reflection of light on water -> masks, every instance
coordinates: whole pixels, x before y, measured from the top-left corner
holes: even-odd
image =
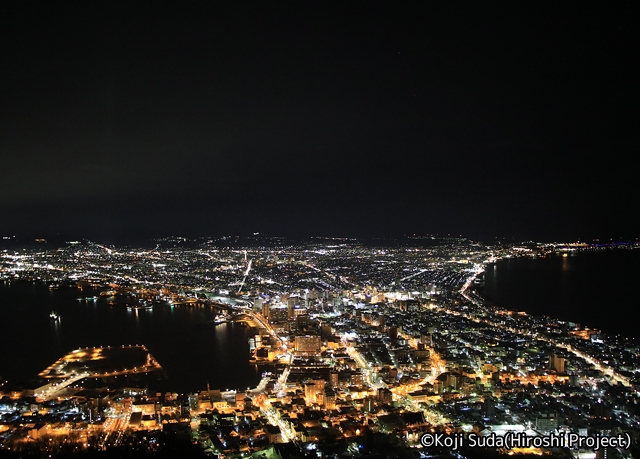
[[[55,334],[57,338],[59,338],[60,330],[60,326],[61,318],[59,318],[56,320],[51,321],[51,325],[53,326],[54,335]]]

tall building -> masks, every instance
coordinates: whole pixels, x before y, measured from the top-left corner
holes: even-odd
[[[388,389],[384,388],[380,388],[379,390],[378,388],[378,400],[383,404],[388,404],[392,403],[393,397],[393,393]]]
[[[329,382],[331,387],[333,388],[338,387],[339,383],[339,374],[337,371],[333,370],[330,373],[329,378]]]
[[[269,313],[270,319],[270,323],[284,323],[288,321],[288,312],[287,307],[282,305],[272,306]]]
[[[364,385],[364,378],[361,372],[357,372],[350,375],[350,385],[359,387]]]
[[[550,358],[549,365],[549,369],[552,370],[556,371],[556,373],[560,374],[564,374],[565,370],[565,360],[564,358],[557,355],[558,354],[553,354]]]
[[[367,413],[373,411],[375,407],[375,398],[373,397],[366,397],[364,400],[363,412]]]
[[[295,319],[295,298],[291,297],[287,299],[287,302],[288,320],[291,321]]]
[[[315,403],[316,397],[316,387],[315,383],[306,383],[304,386],[304,392],[305,404],[307,405],[311,405]]]
[[[426,328],[421,331],[420,342],[424,345],[430,347],[433,345],[432,338],[433,331],[433,327],[428,327],[430,328]]]
[[[320,405],[324,404],[325,399],[324,396],[325,381],[322,379],[317,379],[304,384],[305,400],[306,405],[320,404]]]
[[[324,397],[324,408],[328,410],[332,410],[336,408],[336,393],[331,389],[330,389],[325,392]]]
[[[332,335],[332,331],[331,324],[327,323],[323,323],[321,326],[321,335],[322,339],[326,341],[330,339]]]
[[[558,419],[556,413],[546,413],[536,418],[535,423],[536,430],[543,432],[550,432],[554,430],[558,427]]]
[[[305,335],[303,336],[296,336],[295,339],[294,348],[295,352],[302,353],[316,353],[320,351],[321,345],[321,338],[316,335]]]
[[[296,325],[299,330],[302,329],[311,324],[311,320],[309,315],[305,313],[301,313],[296,316]]]

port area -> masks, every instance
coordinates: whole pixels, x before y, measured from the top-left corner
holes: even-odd
[[[162,367],[144,345],[129,345],[125,346],[112,346],[83,348],[77,349],[67,354],[37,375],[49,382],[43,386],[38,388],[35,393],[36,398],[42,400],[48,400],[58,397],[69,386],[84,378],[100,378],[134,374],[144,374],[156,371],[161,371]]]

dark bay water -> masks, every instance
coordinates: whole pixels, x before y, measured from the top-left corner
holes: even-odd
[[[95,301],[78,301],[77,298],[99,295],[99,291],[86,288],[81,291],[74,287],[61,287],[57,290],[51,290],[42,283],[20,282],[0,282],[0,334],[2,338],[2,351],[0,355],[0,377],[13,382],[30,379],[63,355],[79,347],[138,344],[145,345],[165,370],[166,379],[149,383],[152,389],[185,392],[204,390],[208,381],[211,387],[220,389],[254,387],[260,379],[260,373],[256,366],[248,364],[249,354],[248,339],[250,332],[247,327],[239,324],[209,324],[215,315],[213,309],[182,306],[156,305],[153,309],[129,310],[122,304],[110,305],[106,298],[100,297]],[[53,310],[60,314],[61,319],[58,323],[50,319],[49,314]]]
[[[508,309],[524,311],[534,315],[544,315],[578,323],[591,328],[596,328],[611,334],[619,334],[640,340],[640,329],[636,314],[640,311],[640,301],[637,287],[640,279],[640,249],[604,249],[571,253],[566,257],[554,255],[543,258],[517,258],[501,261],[485,270],[485,288],[479,292],[494,304]]]

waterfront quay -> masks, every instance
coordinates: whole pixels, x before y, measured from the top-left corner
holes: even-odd
[[[67,354],[37,375],[46,383],[32,391],[37,401],[47,401],[64,395],[68,387],[86,378],[110,378],[132,374],[144,374],[162,370],[162,368],[145,346],[132,345],[117,347],[97,347],[77,349]]]
[[[124,345],[120,346],[106,346],[76,349],[62,357],[37,375],[40,377],[50,379],[65,379],[78,374],[87,374],[93,378],[117,376],[138,373],[146,373],[163,370],[160,365],[144,345]]]

